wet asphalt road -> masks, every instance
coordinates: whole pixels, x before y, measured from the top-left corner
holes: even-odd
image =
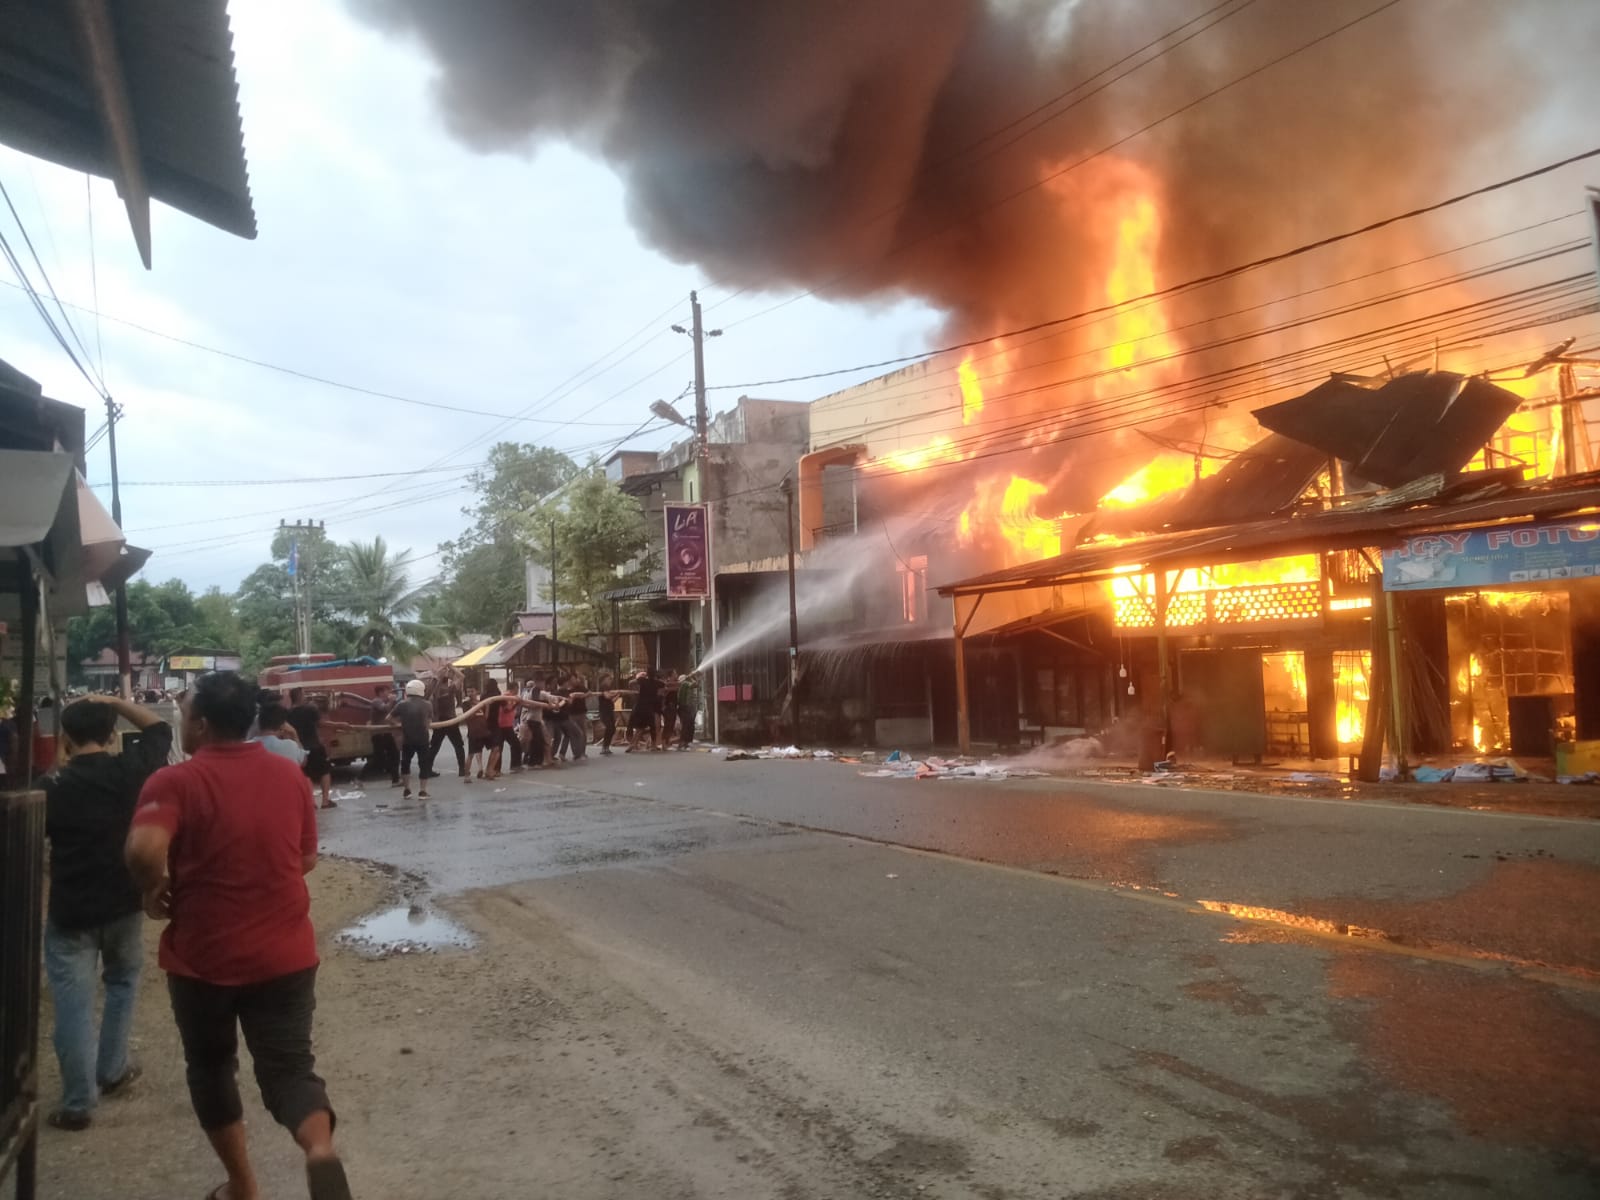
[[[869,780],[847,765],[654,754],[596,759],[584,767],[508,776],[495,785],[440,779],[427,806],[375,787],[324,817],[324,851],[393,863],[442,896],[494,887],[553,913],[589,942],[666,979],[688,975],[710,1021],[736,1017],[773,1045],[822,1045],[861,1069],[856,1084],[818,1072],[818,1087],[946,1149],[906,1166],[932,1194],[985,1196],[1218,1197],[1595,1196],[1600,1188],[1600,862],[1600,824],[1466,811],[1079,783]]]

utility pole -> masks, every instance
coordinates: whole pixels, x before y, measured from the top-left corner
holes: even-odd
[[[787,540],[788,593],[789,607],[788,699],[786,707],[790,710],[789,728],[792,741],[797,743],[800,719],[798,653],[799,637],[797,611],[795,549],[795,502],[793,475],[784,477],[781,485],[787,502],[786,536]]]
[[[557,570],[557,521],[552,517],[550,523],[551,558],[550,565],[550,600],[552,612],[551,633],[551,661],[553,665],[556,660],[556,643],[558,639],[558,620],[556,594]]]
[[[115,596],[116,649],[118,664],[120,695],[125,700],[132,699],[131,652],[125,580],[116,587]],[[122,524],[116,439],[116,426],[121,411],[110,395],[106,395],[108,441],[112,488],[112,517],[120,531]]]
[[[716,577],[712,470],[710,465],[706,388],[703,350],[705,337],[701,307],[696,291],[690,293],[692,318],[691,335],[693,344],[696,453],[701,494],[698,500],[705,505],[707,517],[707,571],[709,596],[701,600],[702,643],[707,657],[714,653],[716,626]],[[708,711],[711,737],[714,742],[720,740],[718,668],[713,662]]]
[[[290,534],[290,575],[292,580],[297,652],[303,659],[311,653],[311,593],[309,580],[302,586],[302,564],[299,551],[299,540],[302,535],[325,533],[325,522],[306,519],[290,524],[280,519],[280,530]]]

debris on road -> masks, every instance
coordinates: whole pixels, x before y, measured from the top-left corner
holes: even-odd
[[[889,765],[857,773],[863,777],[872,778],[925,779],[966,779],[1001,780],[1011,778],[1044,778],[1047,773],[1030,767],[965,758],[944,759],[936,757],[920,760],[906,758],[897,751],[884,761]]]

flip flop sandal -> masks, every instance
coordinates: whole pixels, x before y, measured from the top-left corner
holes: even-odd
[[[308,1163],[307,1176],[310,1200],[354,1200],[341,1162],[337,1157]]]
[[[46,1123],[56,1129],[69,1132],[80,1132],[89,1129],[93,1121],[89,1113],[63,1109],[52,1111],[46,1118]]]

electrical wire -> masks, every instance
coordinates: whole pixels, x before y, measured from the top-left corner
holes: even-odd
[[[1583,238],[1548,246],[1396,290],[1385,292],[1309,315],[1183,347],[1171,353],[1140,360],[1137,366],[1144,367],[1200,354],[1407,299],[1533,265],[1588,248],[1590,243]],[[1001,371],[986,375],[973,374],[969,379],[980,384],[1053,365],[1092,357],[1104,358],[1113,348],[1122,349],[1172,337],[1187,330],[1204,327],[1327,290],[1323,287],[1277,297],[1226,313],[1211,315],[1107,344],[1099,344],[1061,356],[1029,362],[1013,371]],[[951,394],[959,385],[948,382],[916,387],[917,379],[854,399],[827,404],[829,415],[845,409],[903,401],[922,396]],[[1086,375],[1063,378],[1022,391],[984,397],[985,409],[1008,396],[1032,393],[1059,385],[1121,375],[1127,368],[1108,368]],[[842,440],[865,433],[926,420],[931,414],[924,411],[852,429]],[[963,366],[994,358],[1008,358],[1021,348],[1062,335],[1054,334],[979,356],[963,358]]]
[[[1472,249],[1586,214],[1578,210],[1442,250],[1291,293],[1277,295],[1263,301],[1168,328],[1165,333],[1174,333],[1284,304]],[[1007,360],[1024,348],[1071,336],[1099,326],[1116,317],[1122,317],[1160,304],[1159,299],[1140,302],[1126,311],[1097,317],[1078,327],[1056,329],[1022,340],[999,344],[983,353],[963,355],[961,364],[971,366],[996,359]],[[856,399],[828,403],[829,412],[949,390],[949,385],[918,387],[919,379],[893,384]],[[1566,252],[1591,244],[1586,237],[1524,252],[1465,269],[1459,275],[1444,278],[1460,278],[1471,271],[1512,264],[1524,256],[1552,252]],[[1116,342],[1135,344],[1163,335],[1158,332]],[[979,383],[1007,376],[1013,372],[1005,371],[995,374],[974,376]],[[1076,354],[1028,364],[1024,369],[1081,356]]]
[[[1077,426],[1088,420],[1099,420],[1113,427],[1166,418],[1193,408],[1174,408],[1174,402],[1237,385],[1250,376],[1269,370],[1311,364],[1313,381],[1329,369],[1350,367],[1350,357],[1364,348],[1394,350],[1392,339],[1406,335],[1409,354],[1427,346],[1427,339],[1448,336],[1482,336],[1483,321],[1502,321],[1523,312],[1515,306],[1564,300],[1583,293],[1582,276],[1559,282],[1567,290],[1558,293],[1545,285],[1335,339],[1313,346],[1188,378],[1176,385],[1162,386],[1043,414],[1031,414],[1009,424],[976,429],[967,439],[947,440],[938,448],[940,456],[963,461],[973,456],[964,452],[998,444],[1004,439],[1026,439],[1067,422]],[[1201,407],[1223,406],[1244,397],[1228,392],[1225,399],[1209,399]],[[1479,309],[1478,325],[1465,324],[1462,317]],[[863,464],[863,469],[883,471],[893,464]],[[1269,394],[1288,385],[1281,382],[1266,390]],[[1027,448],[1021,442],[1012,449]]]
[[[1019,336],[1118,311],[1140,302],[1161,299],[1267,267],[1528,181],[1600,155],[1600,148],[1594,148],[1512,176],[1336,234],[1317,239],[1285,250],[1120,301],[1084,309],[1068,315],[1048,319],[978,339],[969,339],[918,353],[828,370],[710,387],[706,390],[750,390],[892,367],[988,344],[994,340]]]
[[[4,248],[4,254],[51,331],[77,367],[101,398],[106,399],[106,390],[103,379],[91,371],[67,343],[60,328],[49,314],[13,251],[7,243]],[[0,196],[4,201],[35,265],[60,314],[61,322],[72,336],[83,359],[91,357],[67,314],[45,267],[3,181],[0,181]]]
[[[975,207],[930,230],[832,278],[778,304],[725,325],[731,328],[765,316],[801,299],[832,288],[874,265],[958,228],[969,227],[974,220],[1106,155],[1138,137],[1193,109],[1201,104],[1394,7],[1403,0],[1385,0],[1375,8],[1198,96],[1163,116],[1140,127],[1100,148],[997,199]]]
[[[1112,411],[1093,414],[1086,420],[1073,413],[1047,438],[1026,438],[1028,432],[1046,427],[1042,422],[1024,423],[986,435],[984,440],[942,447],[940,453],[950,455],[906,470],[894,470],[886,464],[877,462],[850,467],[856,474],[907,475],[967,465],[975,461],[1024,452],[1112,432],[1156,420],[1171,420],[1207,409],[1282,394],[1287,388],[1312,383],[1324,377],[1329,366],[1345,361],[1337,352],[1306,375],[1252,391],[1175,405],[1167,399],[1146,406],[1144,414]],[[1600,312],[1600,302],[1575,307],[1507,313],[1512,323],[1483,328],[1465,327],[1458,331],[1459,340],[1467,341],[1522,332]],[[970,453],[956,454],[962,448],[970,448]],[[1425,339],[1415,348],[1427,348]],[[1162,396],[1160,389],[1148,394]]]

